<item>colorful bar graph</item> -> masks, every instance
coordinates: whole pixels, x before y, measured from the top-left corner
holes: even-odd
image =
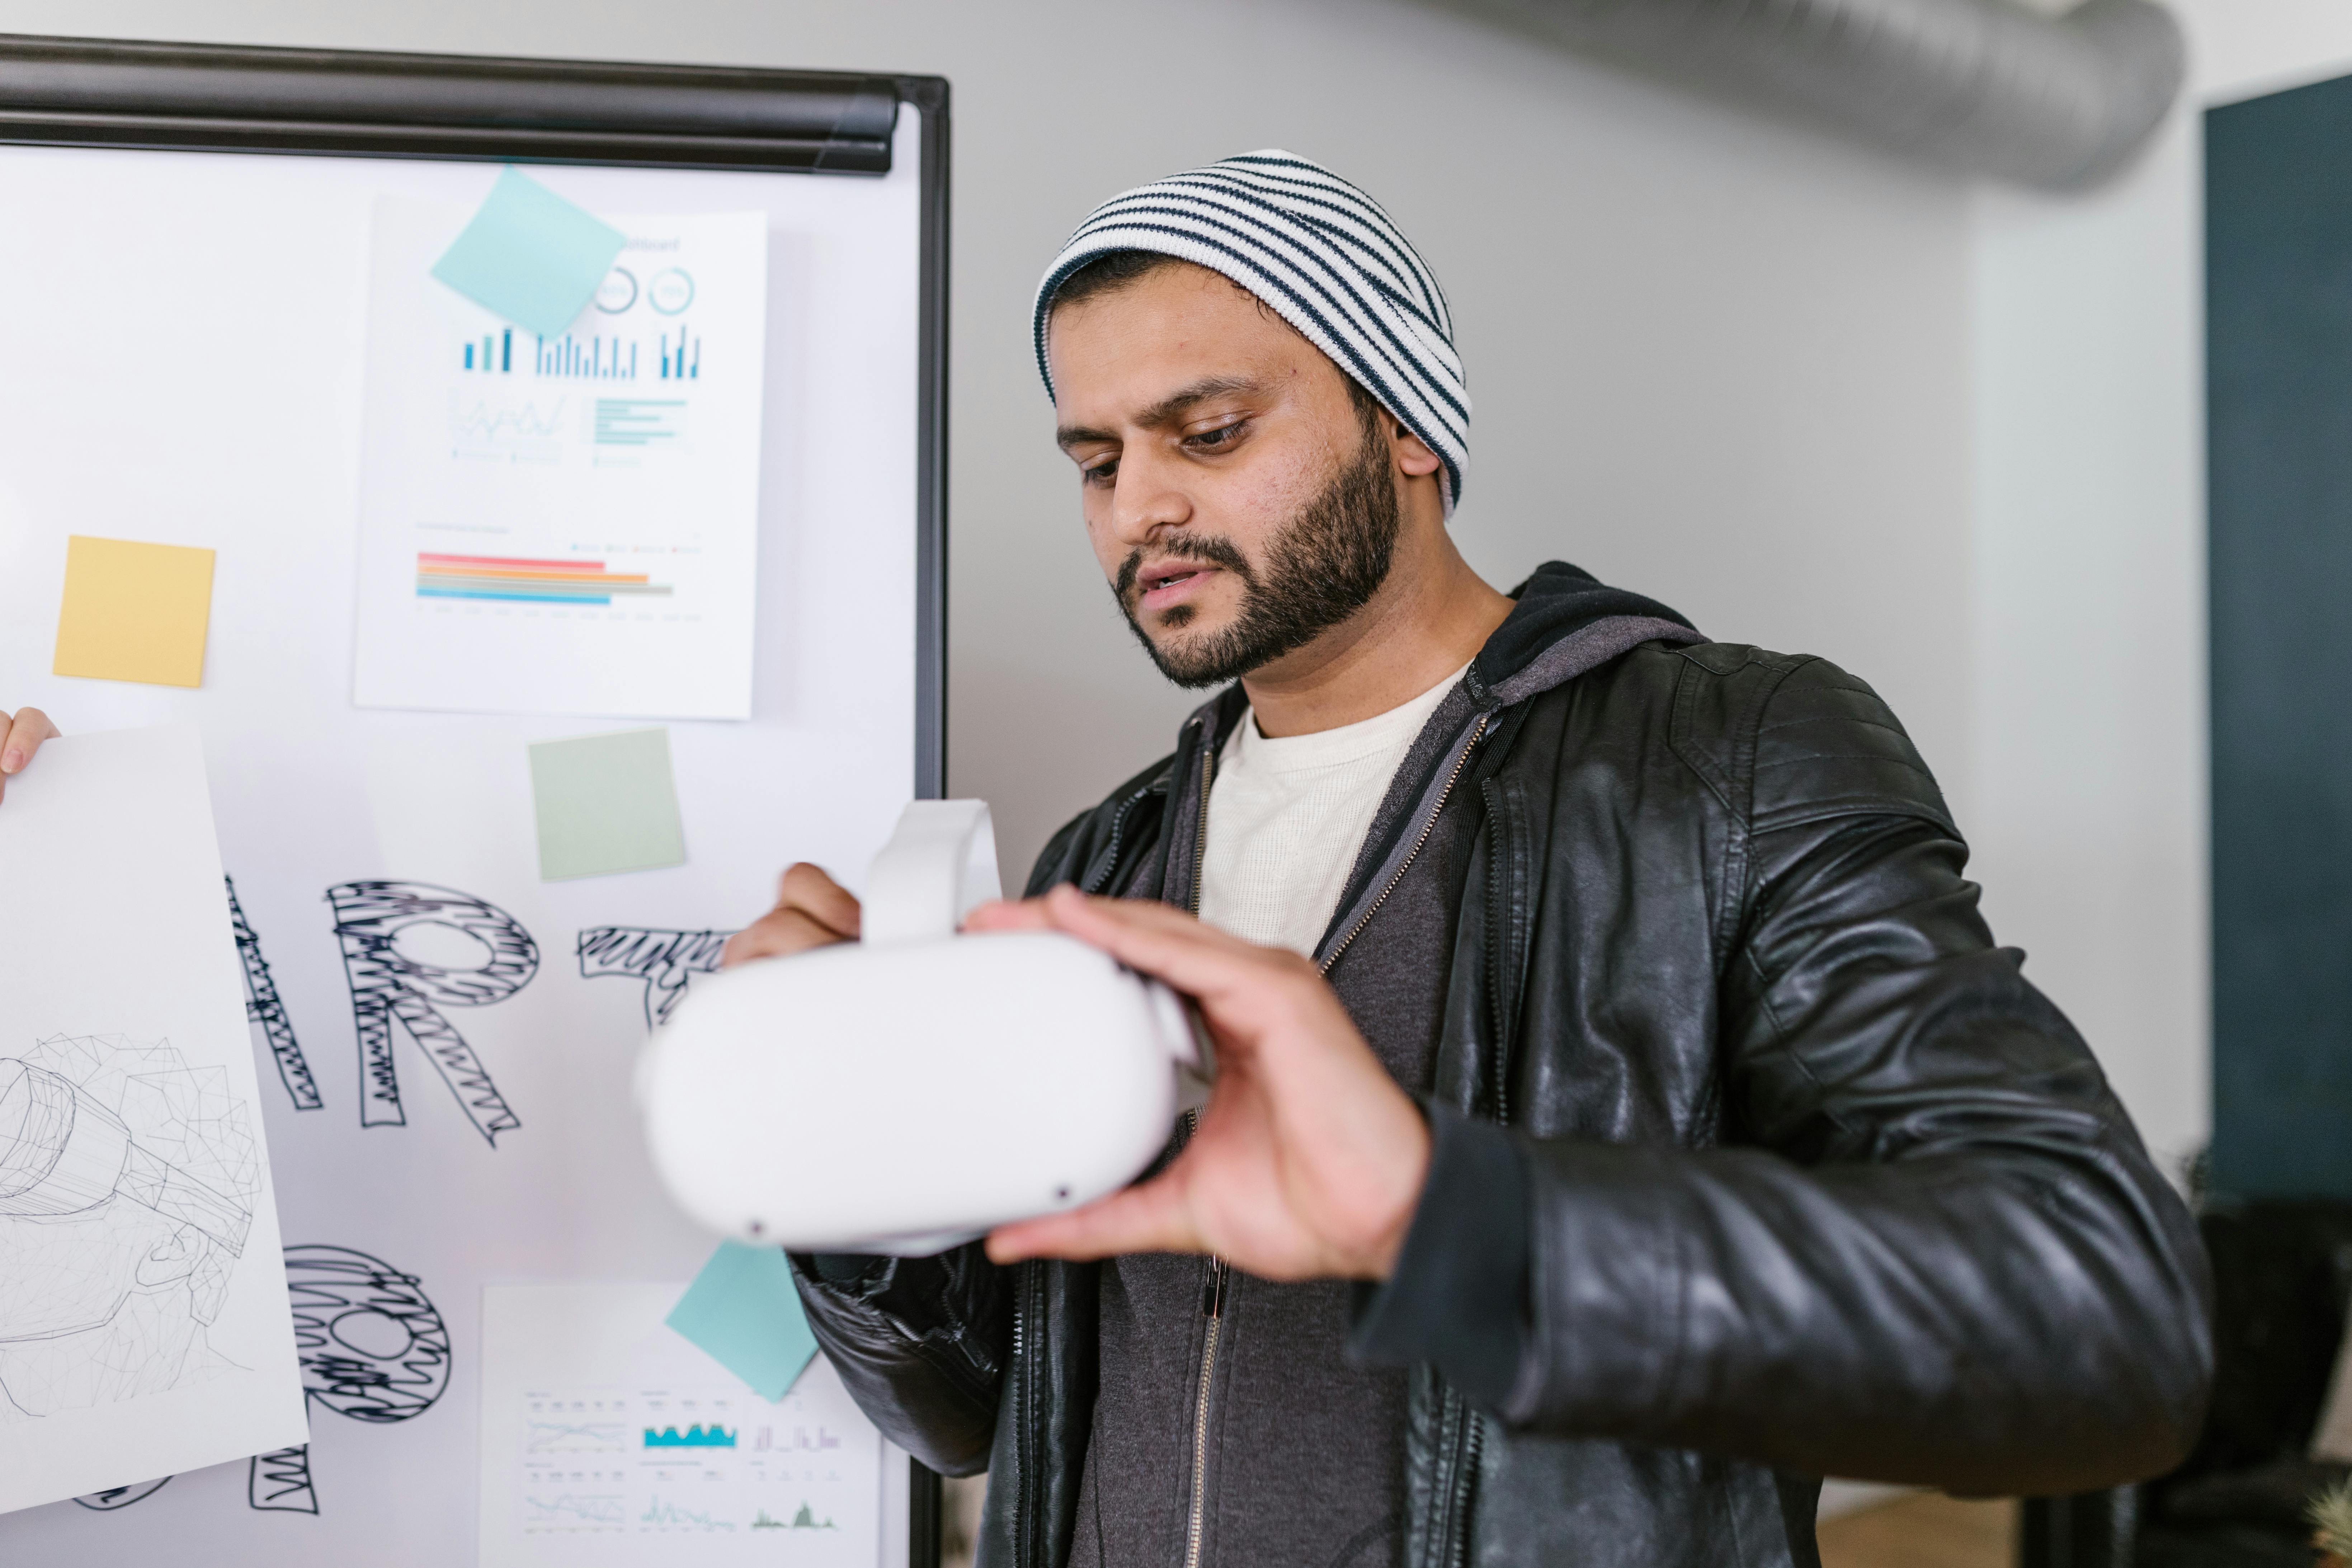
[[[670,585],[651,584],[648,574],[613,573],[604,562],[473,556],[420,552],[417,558],[417,594],[419,597],[609,606],[614,595],[670,595]]]
[[[490,374],[510,374],[512,369],[512,328],[501,330],[497,338],[485,334],[478,341],[470,339],[462,346],[463,369]]]
[[[568,334],[557,340],[539,338],[533,367],[535,374],[543,377],[617,381],[631,381],[637,376],[637,344],[633,341],[594,335],[584,342]]]
[[[657,378],[664,380],[698,379],[699,337],[691,333],[682,322],[677,331],[675,345],[667,331],[661,334]]]

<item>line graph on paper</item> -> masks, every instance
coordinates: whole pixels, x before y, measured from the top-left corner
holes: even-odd
[[[638,1518],[639,1524],[656,1531],[682,1531],[691,1533],[731,1532],[736,1527],[733,1521],[716,1517],[714,1510],[680,1506],[656,1492]]]
[[[524,1448],[526,1455],[614,1454],[627,1451],[632,1431],[626,1422],[599,1421],[576,1422],[533,1421],[527,1424]]]
[[[616,1530],[625,1524],[626,1504],[625,1497],[617,1492],[583,1494],[562,1491],[550,1496],[524,1495],[524,1529],[534,1531]]]
[[[576,417],[569,417],[569,398],[562,396],[476,395],[454,391],[449,395],[448,428],[453,455],[461,459],[533,463],[560,463]]]

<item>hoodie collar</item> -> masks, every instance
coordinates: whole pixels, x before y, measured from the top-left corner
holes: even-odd
[[[1545,563],[1509,593],[1516,605],[1473,661],[1465,680],[1476,709],[1507,706],[1555,687],[1648,640],[1688,644],[1706,640],[1689,620],[1664,604],[1624,590],[1609,587],[1574,564],[1556,561]],[[1237,680],[1196,709],[1187,728],[1197,726],[1205,743],[1219,746],[1247,707],[1247,697]]]

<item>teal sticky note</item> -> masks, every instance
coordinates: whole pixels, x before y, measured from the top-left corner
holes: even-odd
[[[730,1240],[720,1245],[669,1313],[666,1323],[716,1360],[769,1402],[780,1401],[790,1390],[814,1354],[817,1342],[808,1326],[786,1257],[780,1248],[750,1247]]]
[[[541,872],[546,881],[677,866],[686,858],[667,729],[656,728],[532,743],[529,748]]]
[[[502,171],[488,197],[431,270],[433,276],[478,303],[541,336],[559,337],[587,305],[612,268],[625,243],[624,234],[509,166]]]

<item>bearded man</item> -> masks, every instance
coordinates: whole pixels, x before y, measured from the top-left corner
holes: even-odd
[[[2208,1280],[2189,1216],[2151,1164],[2084,1044],[1982,924],[1962,842],[1927,766],[1872,689],[1825,661],[1708,640],[1672,610],[1552,563],[1504,595],[1472,573],[1446,532],[1467,465],[1468,402],[1436,280],[1376,203],[1310,162],[1265,152],[1118,196],[1082,225],[1037,291],[1034,336],[1096,556],[1147,653],[1173,681],[1223,689],[1182,726],[1176,747],[1051,841],[1021,903],[981,910],[974,929],[1061,928],[1195,996],[1220,1047],[1214,1097],[1159,1170],[1122,1194],[929,1258],[797,1258],[803,1295],[822,1345],[877,1425],[940,1471],[990,1474],[981,1562],[995,1568],[1315,1564],[1812,1564],[1817,1477],[1840,1474],[1985,1494],[2078,1492],[2168,1468],[2195,1435],[2209,1374]],[[856,901],[814,868],[793,868],[776,910],[733,942],[731,962],[855,937]]]

